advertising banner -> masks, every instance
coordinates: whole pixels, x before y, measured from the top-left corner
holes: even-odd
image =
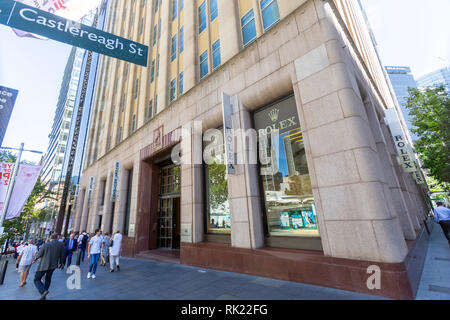
[[[12,114],[13,110],[18,94],[18,90],[2,86],[0,86],[0,144],[1,146],[8,125]]]
[[[233,123],[232,119],[233,111],[233,106],[231,103],[231,97],[225,93],[222,93],[223,122],[224,128],[224,134],[226,154],[226,160],[227,174],[235,174],[235,159],[234,144]]]
[[[114,169],[112,181],[111,198],[112,203],[113,202],[116,201],[118,197],[119,190],[118,189],[119,180],[120,168],[120,162],[115,160]]]
[[[5,202],[8,188],[10,184],[12,173],[13,175],[14,163],[6,163],[2,162],[1,164],[0,162],[0,213],[1,213],[4,207]]]
[[[0,23],[11,27],[42,36],[61,42],[119,59],[143,66],[147,66],[148,52],[148,46],[138,43],[68,19],[47,12],[12,0],[2,0],[0,3]]]
[[[12,192],[5,219],[13,219],[19,217],[25,204],[27,201],[34,187],[39,176],[41,170],[41,166],[25,165],[20,165],[19,168]]]

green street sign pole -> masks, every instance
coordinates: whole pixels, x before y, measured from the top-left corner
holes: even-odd
[[[63,18],[58,16],[18,2],[10,0],[0,0],[0,24],[42,36],[61,42],[126,61],[143,66],[147,66],[148,54],[148,46],[96,29],[80,23]]]

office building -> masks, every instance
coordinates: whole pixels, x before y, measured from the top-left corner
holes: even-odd
[[[450,67],[447,67],[440,69],[425,75],[419,78],[417,81],[419,87],[422,88],[430,87],[443,84],[444,85],[450,90]]]
[[[207,0],[135,1],[110,1],[106,31],[149,46],[148,68],[101,56],[89,136],[74,225],[74,231],[101,229],[105,232],[123,232],[122,254],[131,257],[162,255],[178,256],[182,264],[251,274],[399,298],[411,298],[416,293],[427,237],[423,227],[428,209],[425,199],[426,188],[400,167],[392,135],[384,120],[386,110],[394,108],[395,102],[358,2],[353,0],[322,1],[318,0]],[[382,268],[381,289],[372,290],[367,286],[368,268],[374,264]],[[230,152],[229,131],[235,129],[235,150]]]

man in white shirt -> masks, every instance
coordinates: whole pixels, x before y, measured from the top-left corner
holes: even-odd
[[[24,241],[21,241],[19,246],[18,246],[16,250],[17,252],[17,257],[18,259],[18,255],[19,257],[22,251],[25,247]],[[16,265],[16,271],[20,270],[19,269],[19,260],[17,260]]]
[[[101,237],[100,236],[100,230],[96,228],[95,232],[95,236],[90,239],[88,249],[88,259],[90,259],[89,271],[87,277],[88,279],[92,277],[94,280],[96,277],[96,272],[98,261],[100,257],[100,255],[103,249],[103,242]]]
[[[28,242],[28,246],[22,248],[22,249],[18,258],[20,277],[20,283],[19,287],[23,287],[26,283],[26,282],[32,263],[36,256],[38,252],[37,246],[34,245],[34,241],[33,240],[29,240]]]
[[[110,272],[114,272],[115,266],[116,264],[117,268],[117,271],[120,271],[119,260],[121,249],[122,236],[119,231],[117,231],[112,238],[112,246],[110,246]]]

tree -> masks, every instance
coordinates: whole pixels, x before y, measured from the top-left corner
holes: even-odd
[[[15,155],[8,151],[0,151],[0,162],[3,162],[14,163],[16,160],[17,159]]]
[[[419,90],[414,88],[409,88],[409,96],[407,102],[407,107],[412,118],[411,124],[415,127],[411,130],[419,137],[415,143],[415,147],[422,161],[423,167],[428,170],[428,175],[434,178],[438,183],[443,185],[448,193],[450,186],[450,92],[446,89],[444,85]]]

